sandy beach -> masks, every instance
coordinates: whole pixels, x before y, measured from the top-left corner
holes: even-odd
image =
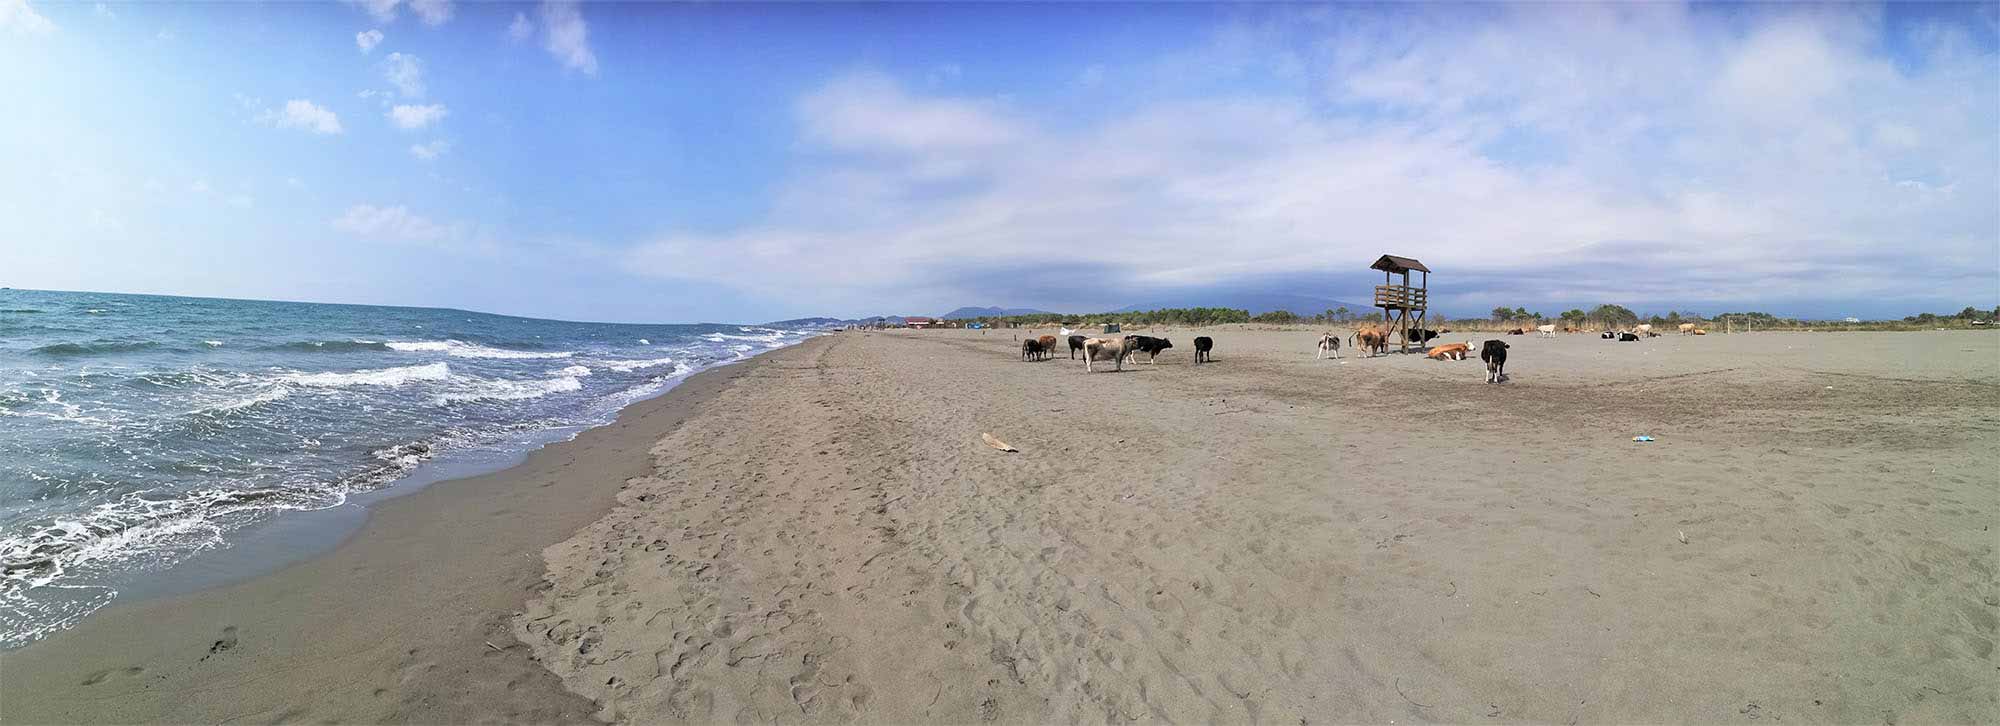
[[[1086,375],[1081,360],[1019,361],[1015,330],[838,332],[709,372],[507,472],[441,484],[379,506],[367,526],[334,552],[265,577],[190,595],[116,605],[70,631],[0,657],[0,718],[11,723],[169,721],[1056,722],[1992,722],[2000,719],[2000,557],[2000,335],[1969,333],[1753,334],[1606,342],[1592,336],[1514,337],[1508,384],[1484,386],[1481,364],[1401,356],[1313,360],[1315,331],[1226,328],[1163,331],[1177,346],[1157,363]],[[1215,337],[1214,364],[1191,365],[1195,334]],[[985,432],[1021,449],[1007,454],[980,442]]]

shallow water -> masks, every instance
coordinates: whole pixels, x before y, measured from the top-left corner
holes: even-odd
[[[692,372],[802,340],[817,331],[733,325],[629,325],[549,321],[450,310],[11,290],[0,290],[0,581],[0,647],[19,645],[69,625],[117,597],[117,583],[176,566],[198,552],[232,545],[235,534],[291,511],[327,509],[397,483],[422,464],[443,457],[490,458],[611,420],[622,406],[657,393]]]

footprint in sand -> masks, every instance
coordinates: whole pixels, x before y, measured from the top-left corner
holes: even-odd
[[[213,642],[209,650],[209,655],[200,659],[205,661],[210,657],[226,652],[236,647],[239,642],[236,626],[228,626],[223,629],[221,638]]]
[[[144,668],[136,666],[110,669],[98,671],[89,675],[80,684],[84,686],[96,685],[114,677],[127,678],[139,675],[144,672]]]

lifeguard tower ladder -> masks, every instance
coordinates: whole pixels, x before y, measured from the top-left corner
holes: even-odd
[[[1401,352],[1409,353],[1411,330],[1426,328],[1428,268],[1416,259],[1383,254],[1370,268],[1385,272],[1385,284],[1375,287],[1374,306],[1383,309],[1383,320],[1388,331],[1399,333],[1401,340]],[[1411,271],[1419,271],[1423,275],[1414,287],[1411,283]],[[1401,274],[1401,284],[1396,284],[1392,277]],[[1419,351],[1424,350],[1428,344],[1419,342]]]

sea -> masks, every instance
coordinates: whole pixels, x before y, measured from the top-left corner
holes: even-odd
[[[409,485],[417,472],[459,461],[516,461],[526,451],[612,421],[623,406],[659,394],[692,373],[811,338],[821,329],[725,324],[612,324],[557,321],[439,309],[0,289],[0,648],[16,647],[67,627],[144,583],[175,578],[189,561],[251,541],[269,542],[271,528]]]

